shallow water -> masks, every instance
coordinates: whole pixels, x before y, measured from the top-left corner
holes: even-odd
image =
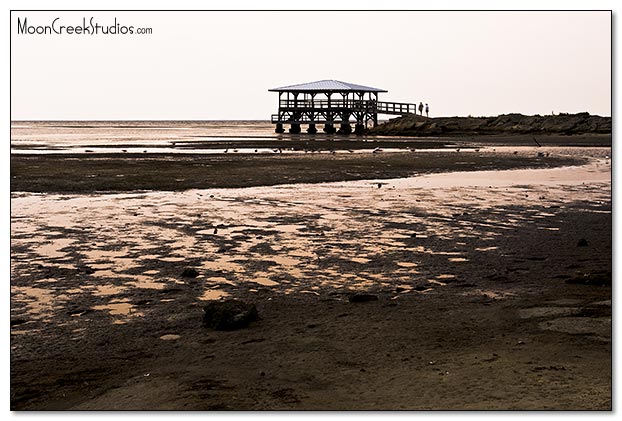
[[[108,313],[115,324],[143,316],[127,298],[140,291],[157,290],[195,282],[198,301],[235,296],[236,292],[257,293],[266,288],[275,293],[316,293],[328,289],[340,291],[399,287],[425,295],[456,279],[477,255],[501,253],[496,242],[504,232],[522,226],[555,231],[558,212],[570,203],[609,203],[611,199],[611,161],[601,157],[584,166],[548,169],[436,174],[384,181],[380,190],[375,180],[228,189],[76,195],[62,194],[12,193],[11,207],[12,285],[12,314],[26,314],[33,318],[49,320],[71,302],[94,302],[90,310]],[[564,153],[602,156],[608,152],[595,148],[565,148]],[[510,296],[502,292],[489,290],[469,293],[500,299]],[[194,267],[200,274],[193,280],[179,276],[185,267]],[[430,258],[442,258],[445,264],[430,267]]]

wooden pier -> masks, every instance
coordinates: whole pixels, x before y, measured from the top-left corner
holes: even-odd
[[[276,125],[275,132],[281,133],[285,132],[284,124],[290,124],[289,132],[295,134],[300,133],[302,124],[308,125],[307,132],[311,134],[317,133],[316,124],[324,124],[323,131],[329,133],[350,134],[352,130],[351,124],[354,124],[354,134],[362,134],[368,125],[376,126],[378,122],[378,114],[399,115],[411,113],[416,113],[416,103],[378,102],[378,94],[387,90],[333,80],[324,80],[315,82],[270,89],[271,92],[279,92],[279,104],[278,113],[272,115],[271,122]]]

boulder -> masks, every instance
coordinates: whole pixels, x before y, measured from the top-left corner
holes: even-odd
[[[216,300],[208,301],[203,308],[203,326],[217,330],[234,330],[247,327],[251,322],[259,320],[258,312],[254,304],[232,299],[220,301]]]

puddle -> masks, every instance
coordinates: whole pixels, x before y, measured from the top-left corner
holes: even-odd
[[[165,262],[181,262],[187,260],[186,258],[182,257],[160,257],[159,260]]]
[[[199,299],[202,300],[217,300],[228,297],[231,295],[226,292],[221,290],[213,289],[209,289],[211,290],[206,290],[201,296]]]
[[[48,318],[54,310],[61,304],[60,300],[68,298],[63,295],[59,296],[55,296],[51,290],[47,289],[32,287],[11,287],[12,296],[11,300],[26,302],[26,312],[36,319]]]
[[[60,238],[62,239],[55,239],[50,243],[44,244],[36,248],[35,251],[38,254],[47,258],[53,259],[65,257],[66,253],[59,250],[72,245],[77,241],[73,239]]]
[[[282,232],[287,233],[295,233],[303,229],[307,228],[306,225],[302,225],[293,224],[289,225],[275,225],[274,228]]]
[[[95,291],[91,293],[95,296],[105,296],[116,295],[122,293],[127,289],[125,287],[109,284],[105,285],[95,285]]]
[[[397,265],[401,267],[408,268],[417,267],[418,265],[418,264],[410,262],[396,262]]]
[[[257,283],[261,285],[268,286],[274,286],[279,284],[280,283],[274,281],[267,277],[251,277],[247,279],[247,280],[251,282]]]
[[[301,262],[300,261],[296,259],[284,256],[271,256],[270,259],[271,260],[281,265],[288,266],[293,266],[297,265]]]
[[[110,315],[115,316],[126,316],[139,317],[143,316],[143,313],[135,311],[134,307],[131,303],[120,301],[112,302],[107,304],[94,306],[92,308],[93,310],[102,311],[107,311]]]

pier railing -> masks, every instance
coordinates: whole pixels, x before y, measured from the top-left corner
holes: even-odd
[[[415,114],[417,105],[409,103],[385,102],[377,102],[376,105],[377,113],[384,114],[397,114],[401,115],[410,113]]]
[[[392,114],[401,115],[411,113],[416,113],[416,104],[409,103],[387,102],[380,102],[372,100],[355,100],[349,99],[319,100],[299,100],[283,99],[279,101],[279,109],[286,110],[308,111],[319,110],[341,110],[362,111],[383,114]]]

